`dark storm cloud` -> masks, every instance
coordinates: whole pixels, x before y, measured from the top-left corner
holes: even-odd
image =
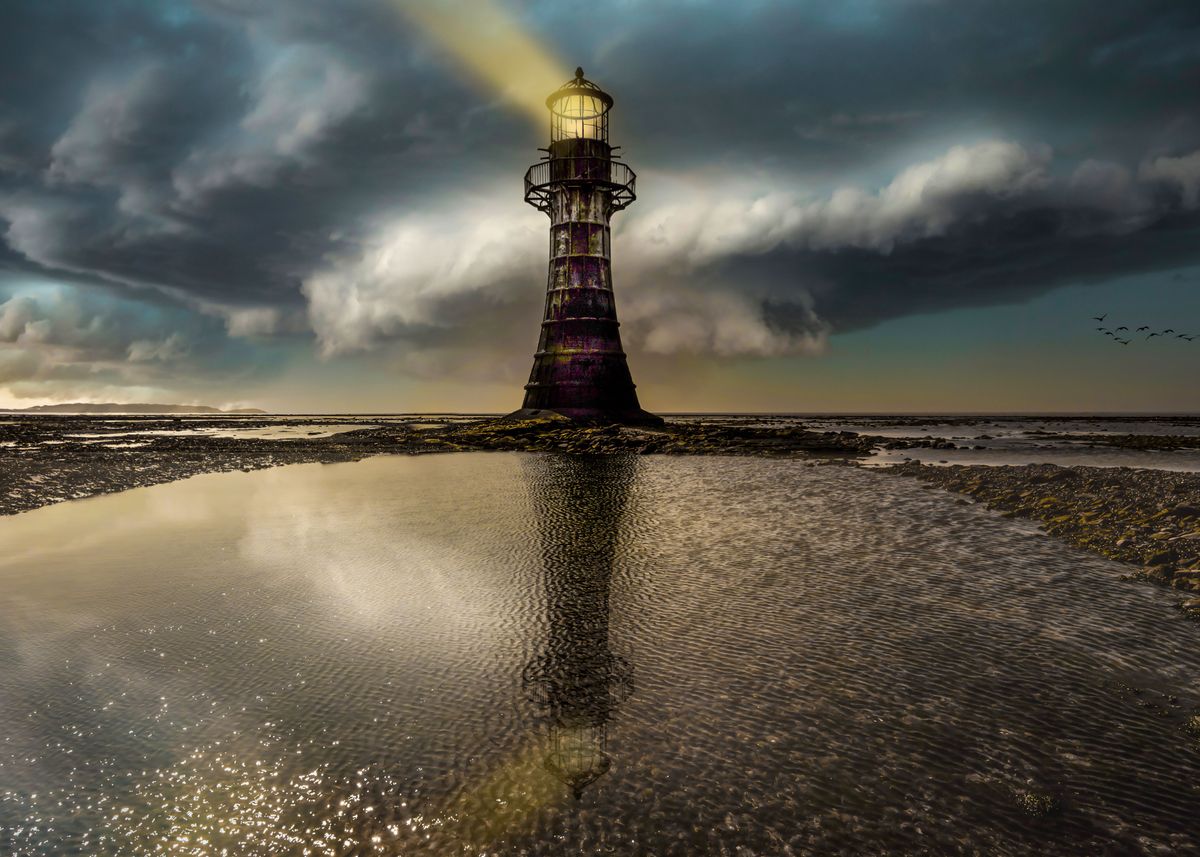
[[[621,223],[618,248],[624,319],[634,344],[651,351],[765,355],[819,349],[825,335],[918,311],[1015,301],[1066,283],[1200,262],[1196,209],[1200,175],[1200,7],[1188,2],[1050,3],[1022,2],[594,3],[556,1],[509,4],[522,22],[573,66],[577,61],[618,96],[613,132],[642,174],[643,198]],[[5,69],[0,85],[0,266],[101,284],[138,300],[150,295],[224,318],[233,335],[295,334],[306,314],[326,354],[398,338],[423,354],[455,347],[465,336],[480,353],[513,348],[513,327],[537,313],[545,224],[519,207],[519,180],[540,132],[459,71],[385,0],[47,3],[7,3],[0,40]]]
[[[408,202],[460,162],[470,134],[495,125],[499,139],[512,135],[513,118],[496,111],[477,113],[470,122],[444,108],[449,104],[480,106],[459,81],[420,67],[420,54],[385,4],[283,4],[214,2],[185,4],[21,4],[6,15],[8,74],[0,123],[0,217],[7,221],[8,247],[31,263],[122,282],[158,286],[201,301],[229,305],[299,304],[299,281],[340,241],[353,237],[357,219],[378,209]]]
[[[1042,208],[1007,218],[1003,224],[965,225],[946,237],[922,240],[887,255],[861,250],[822,254],[784,249],[765,256],[731,257],[709,276],[719,280],[733,275],[775,284],[799,270],[804,271],[816,306],[837,331],[849,331],[907,315],[934,312],[950,308],[1021,302],[1063,285],[1102,281],[1136,273],[1169,270],[1196,263],[1196,243],[1200,238],[1200,216],[1170,216],[1135,235],[1116,238],[1107,234],[1063,236],[1063,212]],[[763,301],[764,318],[786,331],[807,325],[805,317],[797,318],[784,293]]]
[[[823,1],[802,3],[642,4],[631,27],[613,27],[597,53],[623,113],[617,122],[637,135],[640,151],[652,150],[654,158],[761,160],[808,169],[882,159],[890,169],[902,165],[891,148],[962,131],[1027,136],[1060,146],[1088,144],[1093,150],[1080,154],[1136,159],[1153,147],[1197,148],[1200,138],[1193,96],[1200,84],[1200,7],[1186,2],[1045,3],[1040,0],[896,0],[892,2]],[[561,6],[555,20],[569,34],[568,21],[587,6],[581,3]],[[571,39],[580,46],[596,31],[585,27]]]
[[[812,329],[814,310],[837,331],[846,331],[905,315],[956,307],[1022,301],[1064,284],[1104,280],[1139,272],[1166,271],[1196,263],[1200,241],[1200,154],[1149,159],[1132,169],[1110,162],[1086,161],[1064,176],[1048,148],[993,141],[952,149],[936,159],[909,167],[876,194],[847,187],[814,202],[782,195],[759,197],[739,210],[711,211],[697,205],[655,214],[637,230],[649,234],[662,227],[653,221],[673,221],[675,236],[657,247],[635,238],[634,248],[657,274],[654,282],[715,288],[737,281],[740,293],[760,296],[765,322],[779,331]],[[679,279],[675,259],[692,260]],[[750,228],[728,228],[729,217]]]

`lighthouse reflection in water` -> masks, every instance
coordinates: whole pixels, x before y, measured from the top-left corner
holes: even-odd
[[[638,460],[627,456],[547,456],[526,463],[526,476],[540,532],[547,633],[538,652],[526,666],[521,677],[526,694],[544,714],[548,738],[544,766],[579,798],[585,788],[607,773],[614,763],[608,753],[607,728],[615,709],[633,691],[632,670],[625,659],[611,650],[609,635],[610,590],[621,522]]]

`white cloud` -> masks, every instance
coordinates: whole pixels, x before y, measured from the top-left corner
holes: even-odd
[[[357,254],[332,260],[330,266],[306,279],[302,289],[308,300],[310,322],[326,355],[369,348],[376,339],[402,332],[407,328],[450,326],[459,321],[452,308],[470,295],[483,306],[509,301],[514,284],[530,285],[545,279],[546,231],[535,216],[515,213],[510,193],[491,201],[474,200],[461,210],[404,216],[383,225],[363,243]]]
[[[615,226],[615,267],[625,342],[652,352],[766,356],[823,351],[830,326],[816,314],[801,270],[782,292],[790,310],[787,330],[769,322],[766,307],[772,291],[743,282],[699,283],[691,275],[733,257],[768,253],[782,245],[807,250],[863,249],[886,254],[899,244],[944,235],[960,224],[1010,206],[1028,205],[1051,187],[1049,148],[993,140],[972,146],[955,146],[936,159],[907,168],[877,193],[847,186],[818,201],[779,191],[760,192],[707,178],[654,176],[654,181],[675,185],[663,196],[677,201],[620,215]],[[379,340],[427,327],[462,328],[467,310],[475,321],[488,306],[516,300],[544,280],[547,222],[517,215],[509,187],[488,198],[471,200],[458,209],[402,216],[379,227],[355,254],[338,258],[303,282],[311,324],[326,355],[372,347]],[[465,309],[467,295],[475,305]]]
[[[179,75],[162,63],[147,63],[120,77],[101,78],[92,82],[84,92],[82,106],[50,150],[50,161],[45,171],[47,189],[57,190],[83,184],[117,191],[117,202],[109,219],[123,244],[139,236],[185,233],[189,228],[169,210],[173,191],[166,180],[176,146],[188,132],[189,94]],[[51,208],[48,213],[61,218],[64,210]]]
[[[908,167],[877,193],[849,186],[836,189],[827,199],[809,200],[794,192],[771,191],[760,193],[734,187],[714,194],[711,178],[681,182],[677,202],[646,213],[635,213],[621,229],[635,247],[635,256],[663,264],[673,260],[696,267],[730,255],[765,253],[783,244],[810,250],[866,249],[887,254],[898,244],[944,235],[948,230],[980,212],[1037,194],[1051,184],[1047,169],[1052,154],[1047,146],[1026,147],[1008,141],[989,141],[970,146],[954,146],[937,159]]]
[[[146,213],[155,208],[153,185],[139,156],[154,137],[155,114],[161,111],[162,103],[173,96],[164,81],[162,68],[153,64],[140,67],[126,78],[94,81],[85,92],[82,106],[64,133],[53,145],[47,175],[51,183],[83,183],[120,188],[119,209],[130,214]]]
[[[141,339],[130,343],[127,349],[128,359],[132,362],[170,362],[185,356],[190,349],[185,338],[180,333],[173,333],[162,339],[156,340]]]
[[[53,294],[39,300],[27,295],[17,295],[0,305],[0,341],[25,346],[41,346],[65,348],[86,348],[94,350],[106,350],[114,341],[115,332],[106,316],[89,313],[75,301],[65,298],[60,294]]]
[[[72,203],[47,196],[20,193],[0,196],[0,218],[8,223],[4,235],[8,246],[32,261],[51,267],[75,270],[64,257],[73,225],[84,216],[82,209]]]
[[[547,223],[543,217],[516,215],[510,193],[493,202],[478,202],[461,210],[400,218],[384,226],[352,256],[339,259],[304,282],[303,290],[309,302],[309,319],[326,355],[371,348],[381,339],[430,328],[469,329],[477,336],[508,339],[507,331],[488,330],[487,315],[496,307],[516,301],[540,302],[546,271]],[[707,353],[760,356],[821,350],[827,329],[810,311],[811,325],[800,334],[776,330],[768,324],[759,300],[734,290],[698,292],[661,279],[662,268],[677,261],[672,253],[662,254],[657,245],[631,241],[616,248],[623,335],[628,342],[658,353]],[[733,253],[753,237],[753,229],[738,228],[722,235],[709,227],[700,238]],[[766,219],[770,205],[751,204],[750,208]],[[473,337],[460,345],[486,348],[486,344]]]
[[[629,338],[650,353],[767,357],[791,354],[817,354],[825,351],[829,327],[807,307],[805,327],[797,332],[773,328],[765,318],[761,304],[745,296],[730,292],[685,291],[673,288],[669,290],[642,289],[635,291],[623,305],[621,315],[623,333],[633,335]]]
[[[821,198],[747,186],[725,176],[648,175],[667,204],[636,206],[615,221],[615,274],[626,346],[651,353],[750,356],[821,353],[831,329],[815,308],[812,275],[798,268],[782,283],[777,270],[762,282],[729,276],[724,266],[742,258],[785,250],[832,253],[853,249],[886,256],[905,245],[1045,207],[1064,213],[1061,228],[1093,233],[1138,229],[1156,214],[1146,181],[1191,181],[1191,159],[1158,159],[1136,176],[1117,163],[1084,161],[1066,178],[1055,178],[1049,147],[995,140],[953,147],[934,159],[907,167],[877,191],[846,185]],[[518,314],[536,315],[545,273],[547,223],[543,217],[517,208],[511,188],[503,185],[482,196],[457,199],[453,206],[383,218],[353,250],[341,252],[303,280],[309,322],[325,356],[373,348],[385,340],[403,339],[406,363],[414,366],[435,353],[440,367],[454,362],[447,349],[491,354],[512,343]],[[232,335],[276,331],[280,321],[269,309],[222,310]],[[841,284],[821,282],[822,289],[837,289]]]
[[[0,342],[14,343],[24,335],[29,325],[37,319],[38,311],[37,304],[32,298],[25,296],[16,296],[0,305]]]
[[[269,65],[258,85],[258,99],[253,109],[242,121],[242,128],[271,141],[277,153],[287,156],[301,155],[331,128],[350,115],[364,103],[366,94],[364,77],[329,55],[310,48],[291,48]]]
[[[1161,156],[1142,164],[1139,170],[1139,177],[1147,181],[1157,181],[1177,188],[1181,195],[1183,207],[1190,210],[1200,207],[1200,149],[1187,155],[1176,157]]]
[[[40,288],[34,293],[17,294],[0,304],[0,397],[44,401],[136,401],[147,391],[165,392],[163,381],[177,371],[179,362],[191,353],[191,343],[183,331],[162,332],[163,320],[128,303],[116,303],[66,287]]]
[[[204,315],[221,319],[229,337],[249,339],[291,334],[304,334],[310,331],[305,312],[297,307],[253,306],[238,306],[204,300],[189,300],[184,296],[188,305]]]

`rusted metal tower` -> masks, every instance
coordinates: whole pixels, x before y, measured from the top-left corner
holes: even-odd
[[[611,275],[611,215],[635,201],[635,172],[615,157],[608,140],[608,115],[613,98],[583,76],[582,69],[576,69],[576,77],[549,95],[546,102],[551,114],[551,141],[545,158],[525,173],[525,201],[550,216],[550,259],[544,319],[523,406],[514,416],[533,416],[548,410],[581,422],[660,424],[662,419],[641,409],[620,339]]]

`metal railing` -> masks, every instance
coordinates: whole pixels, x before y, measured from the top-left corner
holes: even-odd
[[[588,184],[605,186],[611,194],[611,206],[614,211],[624,209],[636,199],[636,173],[622,162],[596,157],[564,157],[545,160],[531,166],[526,173],[524,181],[526,202],[542,211],[548,211],[553,190],[557,187]]]

